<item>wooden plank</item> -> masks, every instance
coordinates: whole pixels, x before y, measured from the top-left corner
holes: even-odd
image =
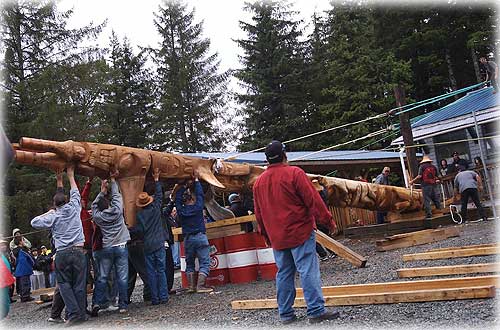
[[[454,250],[472,249],[476,248],[493,247],[499,247],[500,249],[500,245],[497,243],[492,243],[488,244],[483,244],[473,245],[454,247],[439,248],[427,250],[425,252],[445,251]]]
[[[469,286],[499,286],[500,282],[500,276],[496,275],[490,275],[488,276],[462,277],[458,278],[432,279],[409,281],[381,282],[377,283],[359,284],[335,286],[327,286],[322,288],[323,295],[326,296],[338,295],[375,293],[392,292],[417,290],[427,290],[443,288],[457,288]],[[296,288],[296,297],[303,297],[303,292],[301,288]]]
[[[316,232],[316,241],[321,244],[326,248],[330,250],[335,252],[338,256],[346,260],[352,264],[360,268],[365,267],[367,261],[366,258],[353,251],[327,235],[318,230]]]
[[[206,229],[213,228],[218,228],[227,226],[232,225],[245,223],[249,222],[256,221],[255,216],[256,215],[251,215],[223,220],[221,220],[205,224]],[[172,231],[174,235],[177,235],[182,234],[182,228],[178,227],[179,228],[173,228]]]
[[[408,268],[398,269],[397,272],[399,278],[417,277],[451,275],[465,274],[480,273],[494,273],[500,271],[500,263],[484,263],[482,264],[467,264],[447,266],[428,267],[412,268]]]
[[[460,235],[460,227],[455,226],[453,227],[447,227],[447,228],[424,230],[411,233],[402,234],[390,236],[383,240],[376,241],[376,247],[377,251],[386,251],[395,249],[400,248],[413,246],[426,244],[446,239],[451,237],[455,237]]]
[[[355,294],[351,295],[325,296],[325,306],[345,306],[375,304],[386,304],[410,302],[410,303],[419,302],[455,300],[491,298],[495,296],[495,286],[480,286],[478,287],[468,287],[424,290],[419,290],[384,293]],[[232,301],[231,305],[233,309],[274,309],[278,307],[276,299],[263,299],[259,300],[254,300]],[[304,298],[295,298],[294,308],[302,308],[307,307]]]
[[[460,249],[429,252],[418,253],[412,254],[407,254],[403,255],[403,261],[424,260],[446,259],[451,258],[459,258],[464,257],[479,256],[499,254],[500,250],[496,247],[484,247],[482,248]]]
[[[208,239],[213,239],[230,236],[236,235],[243,234],[246,232],[240,228],[242,227],[238,224],[234,224],[236,225],[232,225],[222,228],[209,228],[206,233]]]
[[[53,300],[54,293],[50,293],[46,294],[41,294],[40,296],[40,300],[44,302],[49,302]]]

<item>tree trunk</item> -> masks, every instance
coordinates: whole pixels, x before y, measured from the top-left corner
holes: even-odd
[[[448,48],[446,48],[445,53],[445,57],[447,65],[450,83],[451,83],[452,90],[454,91],[458,90],[457,82],[455,76],[452,65],[450,53]],[[459,98],[458,95],[453,96],[456,100]]]
[[[403,139],[405,146],[410,146],[414,145],[413,137],[409,117],[409,111],[404,113],[400,114],[400,129]],[[406,156],[408,164],[409,175],[411,179],[416,176],[417,172],[418,165],[416,155],[416,149],[413,147],[409,148],[405,147]],[[397,107],[401,107],[406,104],[405,97],[405,92],[400,83],[394,89]]]
[[[480,71],[477,57],[476,52],[474,47],[471,48],[471,53],[472,61],[474,66],[474,70],[476,75],[477,81],[479,83],[482,81]]]

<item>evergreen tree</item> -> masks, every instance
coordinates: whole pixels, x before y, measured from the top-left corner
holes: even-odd
[[[159,49],[153,50],[153,57],[158,68],[157,73],[158,85],[160,86],[159,109],[155,114],[152,139],[154,148],[162,150],[166,149],[190,152],[209,150],[221,150],[225,137],[216,122],[225,103],[229,72],[219,73],[219,63],[217,53],[210,54],[210,41],[202,36],[202,23],[194,23],[194,10],[188,10],[187,6],[175,1],[164,1],[154,21],[156,27],[162,39]]]
[[[103,113],[100,124],[99,139],[108,143],[133,147],[145,148],[149,146],[148,134],[152,124],[151,113],[154,109],[155,101],[153,82],[150,71],[145,68],[146,58],[143,51],[136,56],[126,38],[121,45],[117,37],[113,32],[111,39],[111,55],[108,81],[102,108]]]
[[[91,25],[78,29],[67,29],[66,24],[67,19],[72,15],[72,11],[58,12],[54,1],[41,1],[37,2],[17,0],[3,2],[1,9],[2,28],[1,32],[4,49],[4,59],[2,63],[3,86],[3,98],[7,116],[6,132],[10,139],[15,140],[24,135],[32,135],[40,130],[40,120],[44,114],[53,110],[52,104],[57,103],[64,90],[55,88],[64,75],[66,69],[80,60],[81,56],[95,50],[93,49],[79,50],[80,43],[87,39],[95,38],[103,26],[101,25],[95,27]],[[40,137],[50,137],[45,135]]]
[[[252,23],[240,22],[240,26],[247,34],[247,39],[236,40],[244,53],[240,58],[244,67],[235,74],[240,81],[246,93],[238,96],[239,101],[244,105],[246,133],[241,140],[241,149],[248,149],[262,146],[266,144],[272,139],[288,140],[308,131],[307,123],[311,118],[311,114],[307,104],[307,98],[304,94],[305,72],[304,46],[299,40],[301,33],[299,26],[301,22],[293,19],[295,12],[289,10],[289,5],[273,1],[257,1],[253,3],[245,2],[245,9],[253,13]],[[304,145],[303,141],[290,146],[296,149],[302,149]]]

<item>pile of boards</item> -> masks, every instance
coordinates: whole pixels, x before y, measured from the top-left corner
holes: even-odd
[[[500,276],[496,275],[408,281],[347,285],[322,287],[326,306],[337,306],[415,302],[488,298],[495,297],[495,290],[499,283]],[[439,267],[409,268],[397,270],[398,276],[403,278],[412,277],[467,274],[478,273],[496,273],[500,270],[497,263],[490,264],[470,264]],[[500,246],[496,244],[477,245],[429,250],[422,253],[403,255],[403,261],[422,260],[428,260],[497,254],[500,250]],[[277,308],[276,299],[259,299],[257,300],[232,301],[232,309],[262,309]],[[297,288],[297,296],[294,307],[306,307],[302,290]]]

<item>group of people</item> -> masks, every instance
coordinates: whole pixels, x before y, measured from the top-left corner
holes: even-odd
[[[482,180],[480,175],[476,172],[468,169],[468,164],[466,160],[459,157],[458,152],[453,152],[453,163],[447,169],[446,175],[457,172],[454,179],[454,190],[456,199],[460,196],[461,206],[460,213],[464,221],[467,220],[467,204],[471,198],[477,209],[482,220],[487,220],[486,213],[480,201],[479,192],[482,188]],[[427,220],[432,218],[432,211],[431,202],[435,205],[436,209],[441,209],[441,202],[439,197],[439,191],[437,186],[440,182],[440,176],[442,176],[442,171],[440,171],[432,164],[432,160],[425,154],[419,166],[418,175],[409,182],[413,185],[417,180],[421,180],[421,185],[424,198],[424,207]],[[480,159],[476,158],[475,162],[477,166],[482,166]]]
[[[21,302],[27,302],[35,300],[31,296],[31,289],[48,288],[55,286],[55,276],[53,258],[52,252],[43,245],[39,248],[33,248],[31,242],[22,234],[20,229],[14,228],[11,242],[4,240],[0,240],[0,253],[8,262],[11,274],[16,278],[16,282],[9,287],[9,299],[11,303],[17,300],[13,298],[14,290],[19,295]]]
[[[205,231],[205,218],[203,214],[203,191],[196,172],[192,181],[180,183],[164,203],[163,187],[159,180],[160,172],[157,168],[152,173],[154,184],[145,184],[144,192],[137,196],[136,205],[138,209],[135,226],[127,226],[124,217],[123,200],[116,179],[119,175],[118,171],[111,172],[108,180],[102,180],[99,193],[88,208],[92,177],[87,181],[81,194],[74,177],[74,166],[70,165],[66,170],[71,189],[69,201],[64,192],[62,171],[57,173],[57,189],[53,199],[53,207],[47,212],[34,218],[31,222],[32,227],[38,229],[50,229],[53,242],[53,257],[55,262],[56,288],[49,321],[57,323],[78,324],[88,319],[88,315],[97,316],[104,311],[114,311],[126,313],[138,274],[144,282],[143,299],[154,305],[167,303],[172,292],[174,268],[175,268],[171,248],[173,244],[172,226],[178,223],[182,226],[186,251],[186,271],[189,281],[189,292],[209,292],[213,289],[205,285],[205,280],[209,273],[209,246]],[[194,278],[196,256],[200,262],[199,274],[195,284]],[[94,283],[93,294],[90,307],[87,301],[87,292],[91,287]],[[60,317],[65,306],[66,316]],[[94,280],[91,275],[90,268],[93,268]]]
[[[418,174],[409,183],[412,185],[419,181],[424,198],[424,207],[426,220],[432,219],[432,203],[436,209],[441,209],[440,192],[438,185],[440,182],[440,178],[450,175],[454,175],[454,186],[455,198],[460,198],[461,204],[461,215],[465,222],[467,218],[467,205],[469,200],[472,199],[479,213],[482,220],[486,220],[487,216],[479,198],[479,191],[482,190],[482,183],[481,176],[474,171],[470,170],[467,160],[460,158],[459,153],[455,151],[452,155],[453,161],[449,165],[446,159],[441,160],[439,169],[432,164],[432,160],[428,155],[424,155],[419,165]],[[391,171],[389,167],[384,167],[382,171],[376,178],[374,182],[375,184],[389,185],[389,176]],[[387,212],[377,211],[377,224],[384,223]],[[482,168],[483,164],[480,157],[474,158],[474,164],[476,168]],[[425,224],[429,225],[428,220]]]

